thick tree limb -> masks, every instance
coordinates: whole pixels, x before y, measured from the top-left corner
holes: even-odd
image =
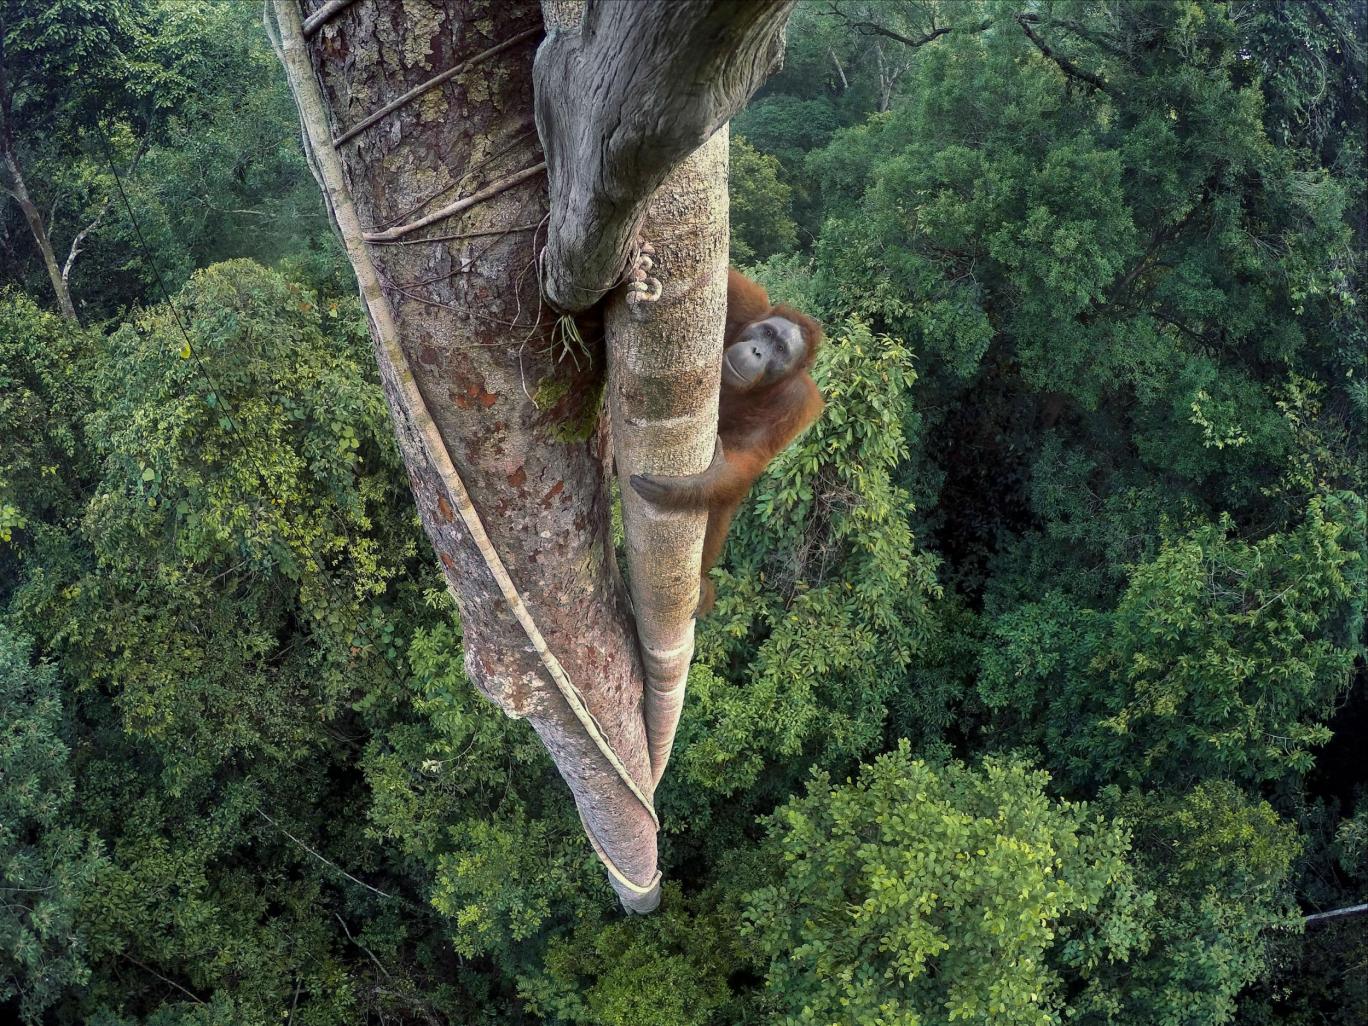
[[[673,167],[703,143],[738,110],[782,58],[783,30],[794,0],[676,0],[670,3],[588,3],[579,28],[553,28],[535,58],[536,120],[546,157],[551,189],[551,218],[542,274],[543,293],[556,307],[570,312],[588,309],[621,280],[647,203]]]
[[[1026,35],[1046,58],[1051,60],[1067,75],[1084,82],[1101,91],[1106,91],[1106,83],[1102,78],[1079,67],[1067,58],[1050,47],[1029,25],[1035,18],[1028,15],[1017,15],[1016,21]]]
[[[1303,922],[1308,926],[1315,925],[1334,920],[1368,914],[1368,903],[1366,903],[1308,915],[1303,918]]]
[[[822,14],[840,19],[847,27],[861,35],[876,35],[894,40],[911,49],[919,48],[953,31],[970,31],[975,32],[985,30],[992,24],[991,20],[984,20],[967,27],[944,26],[936,27],[919,37],[910,36],[868,19],[854,18],[840,7],[836,0],[832,0]]]

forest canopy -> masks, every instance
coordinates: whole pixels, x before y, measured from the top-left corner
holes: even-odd
[[[827,402],[822,418],[776,459],[742,508],[717,571],[718,608],[702,622],[674,757],[657,794],[666,897],[652,917],[622,916],[551,760],[530,729],[484,700],[468,678],[462,625],[414,506],[353,278],[300,142],[299,115],[254,3],[185,4],[182,0],[6,0],[0,10],[0,1016],[31,1024],[186,1026],[263,1023],[876,1024],[1356,1025],[1368,1021],[1368,915],[1322,915],[1368,902],[1368,519],[1365,141],[1368,137],[1368,3],[1363,0],[801,0],[789,21],[784,65],[730,124],[731,259],[781,300],[821,319],[828,337],[812,373]]]

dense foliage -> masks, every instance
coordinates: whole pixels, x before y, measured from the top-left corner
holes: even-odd
[[[297,142],[298,122],[251,4],[190,5],[171,0],[14,0],[0,14],[13,154],[60,264],[85,226],[68,281],[77,318],[63,317],[35,228],[8,195],[0,215],[0,761],[0,1015],[27,1023],[171,1026],[273,1023],[855,1024],[1351,1025],[1368,1021],[1368,916],[1303,923],[1307,915],[1368,901],[1368,677],[1364,670],[1368,569],[1368,328],[1362,315],[1368,4],[1262,0],[804,0],[790,24],[786,65],[732,126],[733,256],[780,297],[822,316],[830,337],[815,374],[829,403],[824,417],[776,461],[739,517],[720,569],[718,611],[703,626],[675,757],[660,793],[665,902],[653,917],[622,918],[549,760],[526,725],[502,718],[464,679],[460,628],[418,524],[371,361],[365,325]]]

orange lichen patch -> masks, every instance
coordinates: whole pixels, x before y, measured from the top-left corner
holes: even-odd
[[[437,502],[438,511],[443,520],[450,523],[454,518],[453,510],[444,496],[439,496]]]
[[[497,402],[498,396],[494,393],[487,391],[479,382],[464,385],[464,392],[459,392],[454,388],[450,389],[448,395],[452,403],[460,409],[471,409],[476,403],[487,409],[491,407]]]
[[[467,387],[466,393],[473,401],[478,402],[486,408],[491,407],[498,398],[495,394],[485,391],[482,385],[472,384]]]
[[[520,465],[515,471],[507,476],[507,480],[511,488],[519,488],[527,481],[527,476],[524,467]]]
[[[443,551],[440,555],[441,562],[448,571],[454,572],[456,568],[456,564],[450,555],[444,552]]]
[[[564,480],[558,482],[550,488],[542,500],[543,505],[549,505],[552,499],[562,492],[564,488]]]
[[[583,653],[583,661],[586,668],[592,670],[607,669],[607,660],[603,653],[593,645],[585,646]]]

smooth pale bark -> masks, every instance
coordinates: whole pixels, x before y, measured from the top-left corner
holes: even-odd
[[[1368,903],[1366,903],[1309,915],[1303,917],[1303,922],[1309,926],[1340,919],[1368,914]]]
[[[78,320],[64,274],[58,264],[48,231],[41,214],[31,198],[16,155],[12,107],[3,41],[0,37],[0,161],[3,165],[3,174],[0,178],[0,189],[11,197],[18,204],[39,249],[63,316],[72,321]]]
[[[7,150],[2,157],[9,180],[3,183],[3,191],[9,194],[20,207],[40,252],[57,300],[62,316],[72,321],[78,320],[65,275],[58,265],[48,232],[40,212],[32,201],[17,161]]]
[[[648,201],[673,169],[731,118],[782,59],[785,26],[794,0],[672,0],[668,2],[591,2],[578,26],[553,27],[536,60],[536,121],[547,159],[551,193],[551,218],[541,272],[546,299],[562,310],[581,311],[591,307],[623,278]]]
[[[636,473],[676,475],[704,471],[712,459],[716,437],[729,244],[728,132],[725,126],[670,174],[648,205],[642,232],[655,248],[651,273],[661,283],[658,302],[633,302],[626,296],[615,296],[607,310],[609,374],[608,396],[622,503],[630,585],[646,676],[645,715],[652,773],[658,784],[666,767],[682,709],[687,676],[694,649],[694,614],[699,598],[699,572],[707,513],[663,510],[639,498],[627,482]]]
[[[652,792],[641,704],[643,677],[626,595],[610,546],[607,425],[599,415],[601,367],[554,359],[550,316],[538,297],[533,231],[547,213],[545,182],[537,176],[496,192],[482,203],[389,244],[365,243],[360,236],[407,223],[541,162],[532,122],[532,58],[537,39],[531,36],[421,94],[339,148],[336,154],[344,201],[332,205],[369,308],[382,380],[422,520],[460,605],[468,676],[507,715],[528,718],[568,783],[590,839],[636,889],[613,882],[625,907],[647,912],[659,902],[655,822],[593,741],[555,686],[460,516],[457,498],[434,458],[431,435],[436,435],[537,626],[632,778]],[[540,23],[538,7],[495,0],[410,0],[401,9],[375,3],[353,3],[321,27],[306,45],[313,66],[301,65],[300,13],[293,0],[275,0],[297,101],[310,132],[320,173],[333,139],[393,99]]]

